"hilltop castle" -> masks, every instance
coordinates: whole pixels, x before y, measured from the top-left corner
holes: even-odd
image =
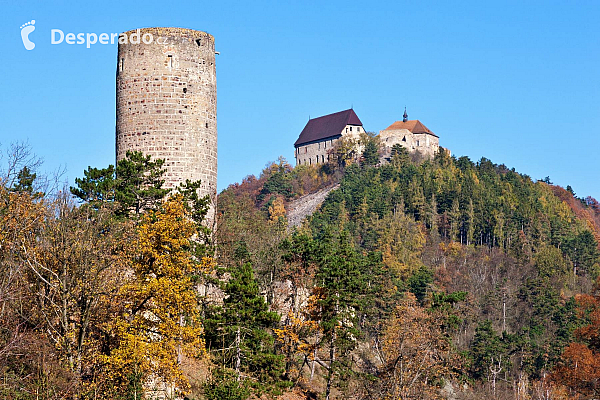
[[[353,109],[349,109],[309,120],[294,144],[295,150],[296,165],[312,165],[326,163],[329,159],[331,151],[337,142],[342,138],[358,141],[361,134],[365,132],[362,122]],[[391,150],[394,145],[398,144],[406,148],[411,152],[418,152],[431,158],[439,150],[439,137],[418,120],[409,120],[405,109],[402,121],[397,121],[384,130],[380,131],[378,136],[382,147],[382,156],[388,158],[391,154]]]
[[[296,165],[309,165],[326,163],[329,159],[329,155],[328,150],[331,150],[336,142],[341,138],[358,139],[361,133],[365,132],[361,122],[354,110],[350,109],[309,120],[299,137],[295,143],[295,151]]]
[[[432,132],[423,124],[418,120],[408,120],[408,115],[405,109],[402,121],[396,121],[384,130],[380,131],[379,136],[383,149],[384,155],[390,157],[392,147],[396,144],[400,144],[411,152],[418,152],[432,158],[439,148],[439,137]]]

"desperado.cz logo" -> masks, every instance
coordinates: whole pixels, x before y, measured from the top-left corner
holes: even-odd
[[[147,33],[141,34],[139,29],[129,35],[126,33],[102,33],[98,34],[94,33],[65,33],[59,29],[51,29],[51,44],[54,45],[65,43],[69,45],[80,45],[85,44],[88,49],[93,45],[98,43],[101,44],[129,44],[138,44],[142,43],[147,44],[151,44],[154,40],[153,34]]]
[[[150,44],[154,42],[154,38],[152,34],[147,32],[142,34],[139,29],[131,33],[102,33],[98,34],[94,33],[73,33],[69,32],[65,34],[63,30],[59,29],[51,29],[50,34],[50,44],[57,45],[64,43],[68,45],[85,45],[87,49],[96,44],[142,44]],[[36,44],[32,42],[29,36],[35,29],[35,19],[20,26],[23,44],[26,50],[33,50]],[[159,38],[155,41],[160,44],[167,44],[167,38]]]
[[[31,20],[31,21],[24,24],[20,26],[21,32],[21,36],[23,44],[26,50],[33,50],[35,47],[35,43],[32,42],[29,38],[29,34],[33,32],[35,29],[35,20]]]

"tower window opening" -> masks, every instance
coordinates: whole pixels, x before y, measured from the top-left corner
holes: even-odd
[[[196,39],[196,41],[195,41],[197,45],[197,46],[201,46],[201,39]]]
[[[352,132],[352,127],[350,127],[350,132]]]
[[[187,93],[187,88],[183,88],[183,93]]]
[[[171,68],[172,68],[172,55],[168,55],[168,67]]]
[[[123,70],[124,58],[120,58],[119,65],[119,72],[122,72]]]
[[[208,122],[206,122],[205,125],[206,128],[208,128]]]

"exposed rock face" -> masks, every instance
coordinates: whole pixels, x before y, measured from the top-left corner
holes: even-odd
[[[311,215],[322,203],[331,191],[338,188],[340,184],[338,184],[327,188],[326,188],[314,193],[306,195],[296,200],[289,204],[287,213],[288,225],[291,228],[299,226],[301,224],[305,217]]]

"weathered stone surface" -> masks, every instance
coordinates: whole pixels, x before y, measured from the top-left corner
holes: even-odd
[[[217,183],[217,109],[215,52],[213,36],[205,32],[179,28],[140,28],[140,35],[151,34],[153,38],[152,43],[119,44],[117,62],[116,149],[117,161],[123,158],[128,150],[140,151],[153,157],[165,159],[165,187],[172,188],[187,180],[202,180],[201,195],[210,195],[213,202],[207,221],[210,226],[213,222]],[[130,36],[136,31],[131,31],[126,33]]]
[[[340,184],[338,184],[331,187],[320,190],[320,191],[303,196],[289,204],[287,213],[288,225],[290,228],[295,227],[300,225],[306,216],[311,215],[322,203],[331,191],[338,188]]]
[[[408,149],[409,152],[418,152],[429,157],[433,157],[439,148],[439,137],[425,133],[413,133],[407,129],[401,129],[393,130],[387,129],[380,131],[378,136],[382,147],[384,157],[389,157],[391,153],[391,149],[395,144],[399,144]]]
[[[296,165],[310,165],[321,164],[329,162],[330,152],[341,137],[357,142],[357,150],[360,154],[362,147],[358,143],[360,138],[360,134],[365,132],[361,126],[347,125],[337,136],[331,137],[311,143],[301,145],[296,148],[295,153]]]

